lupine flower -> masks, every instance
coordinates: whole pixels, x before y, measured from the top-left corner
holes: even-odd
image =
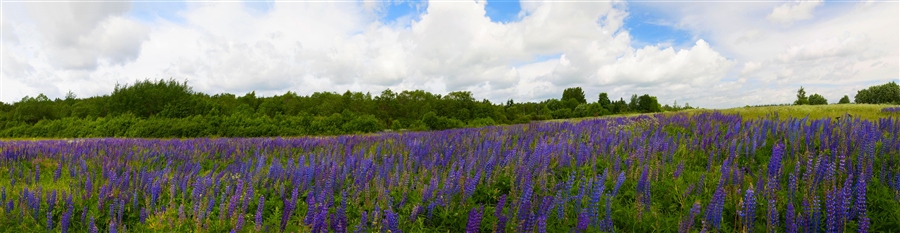
[[[53,218],[52,211],[48,211],[46,215],[46,223],[47,229],[53,230]]]
[[[98,229],[96,225],[95,224],[94,218],[92,215],[90,218],[88,229],[89,233],[97,233],[98,231]]]
[[[385,216],[386,226],[392,233],[402,233],[402,232],[399,228],[399,224],[397,214],[393,212],[389,207],[385,212]]]
[[[466,227],[466,231],[467,233],[478,232],[480,224],[482,217],[482,213],[484,208],[483,206],[478,208],[473,208],[469,213],[468,223],[467,223]]]
[[[772,150],[772,154],[768,166],[768,177],[776,177],[780,174],[782,157],[784,150],[784,145],[780,142],[774,146]]]
[[[745,229],[749,232],[753,232],[753,227],[755,211],[756,202],[755,201],[755,196],[752,187],[749,187],[746,191],[743,200],[743,205],[741,210],[739,214],[743,219]]]
[[[689,231],[692,227],[696,216],[699,215],[701,206],[699,202],[695,202],[692,207],[690,211],[689,217],[684,220],[680,223],[679,232],[680,233],[684,233]]]
[[[720,225],[722,217],[722,209],[724,205],[725,198],[725,194],[723,188],[719,187],[714,194],[707,208],[706,217],[706,223],[710,225],[714,229],[718,229]]]
[[[796,221],[797,221],[795,216],[795,209],[793,203],[790,201],[788,201],[786,209],[785,216],[786,231],[790,233],[794,233],[798,232],[798,225]]]
[[[588,226],[590,222],[590,219],[587,212],[586,211],[582,211],[578,216],[577,222],[576,229],[579,232],[586,232]]]
[[[616,183],[614,187],[613,191],[610,195],[611,197],[615,197],[617,194],[620,188],[624,182],[625,180],[625,174],[624,172],[620,172],[617,178]]]
[[[684,160],[680,161],[675,170],[673,174],[673,177],[676,179],[678,179],[683,171],[684,167]]]

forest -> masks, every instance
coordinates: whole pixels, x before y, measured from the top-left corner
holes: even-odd
[[[419,90],[396,92],[389,89],[377,94],[346,91],[342,94],[331,92],[318,92],[304,96],[290,91],[282,95],[258,97],[254,91],[241,96],[226,93],[211,95],[195,91],[187,83],[170,80],[142,80],[130,85],[116,85],[111,94],[78,99],[71,91],[64,99],[50,99],[42,94],[35,97],[24,97],[20,102],[0,104],[0,137],[80,138],[85,137],[139,137],[152,138],[193,137],[254,137],[277,136],[330,135],[379,132],[388,130],[401,131],[442,130],[454,128],[526,123],[533,121],[587,117],[629,113],[646,113],[690,109],[690,105],[661,105],[655,96],[633,94],[630,99],[610,100],[607,93],[598,93],[596,102],[588,102],[584,92],[579,86],[565,89],[560,99],[550,99],[539,102],[519,102],[493,103],[488,100],[476,100],[470,91],[457,91],[441,95]]]

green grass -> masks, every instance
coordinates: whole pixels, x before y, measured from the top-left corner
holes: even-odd
[[[886,107],[895,106],[896,105],[855,104],[834,104],[830,105],[811,105],[789,106],[746,107],[718,110],[727,114],[739,113],[744,119],[753,119],[761,117],[766,117],[770,115],[778,114],[779,119],[796,118],[803,118],[808,116],[811,119],[831,118],[842,117],[848,114],[855,118],[874,120],[884,117],[894,116],[900,118],[900,114],[894,113],[883,113],[882,109]]]

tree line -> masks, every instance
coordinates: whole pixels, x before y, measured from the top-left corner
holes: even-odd
[[[282,95],[259,97],[253,91],[242,96],[226,93],[211,95],[194,91],[187,83],[172,80],[138,81],[131,85],[116,85],[111,94],[78,99],[71,91],[62,99],[50,99],[42,94],[35,97],[26,97],[12,104],[0,103],[0,137],[57,137],[64,138],[87,137],[249,137],[274,136],[331,135],[354,133],[369,133],[387,130],[439,130],[463,127],[474,127],[503,124],[517,124],[543,120],[601,116],[613,114],[671,111],[691,108],[689,104],[660,105],[656,97],[648,95],[632,95],[630,99],[611,100],[606,93],[599,93],[597,102],[588,102],[582,89],[577,86],[565,89],[560,99],[550,99],[539,102],[519,102],[493,103],[486,99],[476,100],[470,91],[457,91],[441,95],[419,90],[406,90],[398,93],[388,89],[375,96],[369,93],[347,91],[341,94],[333,92],[316,92],[305,96],[289,91]]]
[[[860,104],[900,104],[900,86],[893,81],[885,84],[872,86],[866,89],[860,90],[857,93],[854,98],[854,102]],[[803,86],[797,91],[797,100],[794,101],[794,105],[827,105],[828,103],[827,99],[817,93],[807,96]],[[844,95],[838,102],[838,104],[847,104],[851,103],[848,95]]]

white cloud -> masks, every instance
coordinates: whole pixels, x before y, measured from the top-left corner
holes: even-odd
[[[813,18],[812,11],[824,2],[821,0],[814,0],[810,1],[798,1],[786,3],[774,8],[770,14],[766,18],[772,22],[784,25],[789,25],[796,21],[805,20]]]
[[[388,87],[395,91],[419,89],[440,93],[470,89],[479,99],[528,101],[558,98],[565,87],[582,86],[591,100],[598,92],[608,92],[614,98],[646,93],[657,96],[663,102],[679,101],[707,107],[723,107],[785,102],[800,85],[835,83],[851,86],[897,74],[897,22],[881,18],[897,17],[897,9],[874,3],[839,12],[820,2],[808,10],[802,4],[787,3],[785,10],[810,13],[808,20],[788,30],[768,20],[782,20],[778,4],[768,3],[665,3],[658,6],[670,10],[672,26],[693,32],[696,44],[680,51],[665,45],[633,47],[632,37],[624,25],[629,12],[624,2],[523,2],[518,22],[494,23],[485,14],[485,1],[430,2],[421,15],[402,17],[394,22],[380,22],[386,4],[347,2],[275,2],[268,11],[259,12],[239,3],[189,3],[186,9],[177,13],[185,20],[174,23],[163,19],[145,24],[128,18],[126,4],[34,3],[26,13],[17,13],[16,4],[4,5],[3,80],[26,88],[0,94],[4,101],[44,93],[51,97],[62,97],[69,88],[82,97],[109,93],[115,83],[132,83],[136,78],[188,80],[195,90],[210,93],[227,92],[241,94],[254,90],[261,95],[282,94],[288,90],[304,94],[320,91],[362,91],[377,94]],[[847,89],[825,87],[822,92]]]

